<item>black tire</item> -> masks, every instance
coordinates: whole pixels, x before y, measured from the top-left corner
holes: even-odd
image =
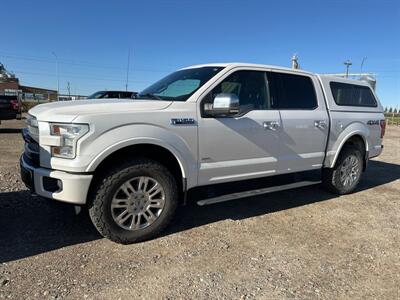
[[[360,180],[362,173],[364,163],[361,151],[357,147],[351,146],[344,146],[335,164],[334,168],[328,168],[323,170],[323,186],[329,191],[336,194],[348,194],[354,191],[358,184]],[[342,181],[341,178],[341,170],[345,162],[350,156],[354,156],[358,162],[358,172],[356,178],[353,183],[346,186]]]
[[[143,158],[139,158],[125,162],[121,164],[101,175],[96,186],[92,190],[92,201],[89,202],[89,215],[94,225],[101,235],[117,243],[127,244],[147,240],[157,236],[170,222],[175,212],[178,202],[178,193],[176,181],[174,177],[168,169],[155,161]],[[125,181],[141,176],[147,176],[153,178],[162,186],[165,196],[164,206],[160,214],[153,223],[147,227],[135,230],[128,230],[121,227],[114,221],[111,210],[111,204],[113,198]]]

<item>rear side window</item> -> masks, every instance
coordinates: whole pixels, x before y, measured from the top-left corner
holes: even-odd
[[[331,82],[330,85],[331,91],[336,104],[342,106],[353,106],[372,107],[376,107],[377,105],[375,98],[370,88],[366,86],[362,86],[351,84],[336,82]]]
[[[274,86],[273,109],[301,109],[310,110],[318,107],[316,95],[313,83],[310,77],[299,75],[279,73],[268,73],[268,77],[270,84]]]

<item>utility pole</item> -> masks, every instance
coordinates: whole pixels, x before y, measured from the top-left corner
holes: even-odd
[[[60,91],[59,84],[60,84],[59,79],[59,64],[58,57],[54,51],[52,53],[56,59],[56,67],[57,83],[57,99],[58,101],[59,93],[59,89]]]
[[[128,84],[129,76],[130,60],[130,53],[131,51],[129,47],[128,58],[127,66],[126,79],[126,83],[125,88],[126,86],[126,91],[128,91]]]
[[[348,78],[349,70],[349,68],[352,64],[353,63],[349,60],[345,61],[344,63],[346,66],[346,78]]]
[[[70,89],[70,83],[68,80],[67,84],[67,88],[69,97],[71,96]]]

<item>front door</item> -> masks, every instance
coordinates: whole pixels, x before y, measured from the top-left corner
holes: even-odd
[[[230,73],[201,100],[200,107],[207,103],[212,103],[216,94],[223,93],[233,93],[238,96],[240,105],[239,114],[229,117],[207,117],[202,112],[199,118],[199,185],[204,185],[237,180],[241,180],[272,175],[277,173],[279,144],[279,127],[281,123],[279,110],[270,110],[270,95],[265,71],[238,70]]]

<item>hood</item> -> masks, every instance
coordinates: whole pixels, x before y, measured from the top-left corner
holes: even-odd
[[[149,100],[139,100],[108,99],[104,100],[83,100],[71,101],[55,102],[44,104],[40,104],[29,110],[29,114],[35,116],[39,121],[56,122],[70,123],[78,116],[94,114],[96,115],[103,114],[113,114],[142,111],[152,111],[165,109],[173,102],[169,101]]]

